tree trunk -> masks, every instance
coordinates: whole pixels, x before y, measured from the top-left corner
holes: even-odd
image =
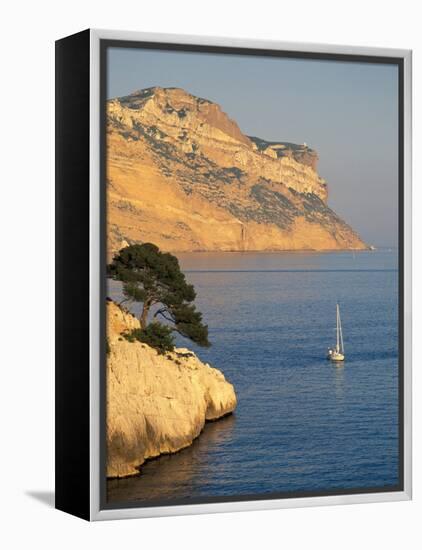
[[[148,322],[148,315],[150,307],[150,305],[148,302],[144,302],[142,311],[140,319],[141,329],[144,330],[146,329]]]

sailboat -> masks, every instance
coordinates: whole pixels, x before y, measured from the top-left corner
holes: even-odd
[[[339,304],[336,304],[336,344],[335,348],[329,348],[327,358],[332,361],[339,362],[344,361],[345,357],[344,350],[343,337],[341,323]]]

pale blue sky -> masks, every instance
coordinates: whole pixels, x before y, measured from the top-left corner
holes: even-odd
[[[398,150],[398,66],[360,63],[197,53],[174,52],[120,48],[109,48],[108,53],[108,98],[126,95],[136,90],[153,86],[180,87],[195,95],[209,99],[221,105],[222,109],[237,122],[244,134],[257,136],[270,141],[275,140],[306,143],[319,153],[319,174],[327,180],[329,188],[329,205],[370,243],[380,246],[397,246]]]

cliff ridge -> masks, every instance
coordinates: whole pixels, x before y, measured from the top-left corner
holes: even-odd
[[[216,103],[193,95],[181,89],[152,87],[107,102],[107,178],[109,238],[109,253],[116,251],[123,240],[129,243],[153,242],[165,251],[228,250],[311,250],[362,249],[368,247],[353,230],[327,205],[328,189],[325,181],[317,172],[318,154],[305,144],[300,145],[287,142],[272,142],[244,134],[236,123]]]

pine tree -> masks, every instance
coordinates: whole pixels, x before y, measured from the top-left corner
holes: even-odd
[[[193,285],[187,283],[185,276],[181,271],[178,260],[173,254],[161,252],[157,246],[151,243],[147,243],[140,245],[131,245],[120,250],[107,269],[109,278],[123,282],[123,293],[127,301],[142,302],[142,309],[140,317],[141,330],[146,331],[150,325],[149,320],[151,310],[154,305],[153,323],[157,323],[158,319],[164,319],[171,329],[201,346],[209,347],[208,332],[208,327],[202,323],[202,314],[198,311],[193,303],[196,297]]]

